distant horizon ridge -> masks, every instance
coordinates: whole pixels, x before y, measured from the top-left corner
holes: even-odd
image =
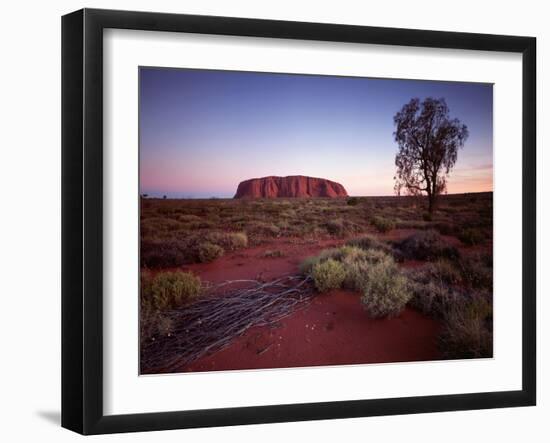
[[[351,197],[360,198],[384,198],[397,197],[395,198],[414,197],[427,198],[426,195],[417,196],[413,195],[402,195],[388,194],[384,195],[380,194],[374,195],[352,195],[350,194],[346,197],[353,198]],[[220,197],[220,196],[213,195],[208,197],[193,197],[189,196],[173,197],[166,197],[167,199],[200,200],[220,199],[233,200],[235,197],[225,196]],[[488,190],[486,191],[476,191],[464,192],[441,194],[441,196],[455,196],[475,194],[493,193],[493,190]],[[152,195],[148,192],[143,192],[139,194],[142,197],[154,199],[163,199],[163,193],[152,193],[156,195]],[[330,198],[328,197],[301,197],[304,198]],[[168,192],[167,194],[169,194],[174,192]]]

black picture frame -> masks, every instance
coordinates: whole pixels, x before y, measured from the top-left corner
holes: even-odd
[[[402,29],[173,14],[83,9],[64,16],[62,20],[62,426],[83,434],[94,434],[293,421],[524,406],[536,405],[536,109],[536,38]],[[516,391],[476,393],[265,406],[118,415],[104,415],[103,408],[102,270],[103,262],[103,144],[103,30],[108,28],[293,39],[506,52],[522,54],[523,77],[522,118],[523,227],[522,238],[522,389]]]

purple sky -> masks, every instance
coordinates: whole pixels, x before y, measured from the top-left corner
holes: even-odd
[[[452,117],[456,117],[468,126],[470,137],[458,155],[458,160],[448,183],[448,193],[483,191],[492,191],[493,150],[492,84],[358,78],[345,77],[155,68],[142,68],[140,72],[140,192],[155,196],[195,198],[232,197],[240,180],[271,175],[305,175],[330,179],[342,183],[350,195],[393,195],[394,162],[397,146],[393,139],[393,117],[410,98],[445,97]]]

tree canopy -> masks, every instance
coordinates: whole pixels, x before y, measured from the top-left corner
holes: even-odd
[[[463,147],[469,133],[466,125],[455,118],[450,118],[449,109],[444,98],[437,99],[427,98],[421,103],[418,98],[412,98],[394,117],[395,132],[394,137],[398,145],[398,152],[395,159],[395,164],[397,169],[395,178],[395,190],[398,195],[404,190],[413,195],[420,195],[424,192],[428,195],[429,212],[432,213],[435,203],[436,196],[445,191],[448,177],[457,160],[458,149]]]

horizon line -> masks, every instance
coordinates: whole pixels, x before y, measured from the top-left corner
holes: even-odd
[[[359,198],[364,198],[395,197],[399,198],[410,197],[414,197],[427,198],[427,195],[405,195],[387,194],[365,195],[350,195],[343,197],[287,197],[257,198],[242,198],[213,196],[207,197],[193,197],[189,196],[183,197],[169,197],[168,194],[159,193],[158,196],[156,192],[154,196],[146,192],[139,193],[139,197],[147,199],[194,200],[210,200],[214,199],[221,200],[292,200],[315,199],[323,199],[332,200],[352,198],[352,197]],[[494,193],[494,190],[484,190],[480,191],[474,191],[440,194],[437,196],[453,196],[477,194]]]

